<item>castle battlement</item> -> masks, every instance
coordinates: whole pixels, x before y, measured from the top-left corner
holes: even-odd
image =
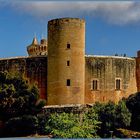
[[[89,57],[93,58],[91,57],[96,58],[108,58],[112,59],[110,58],[117,59],[123,59],[128,60],[126,59],[131,60],[135,60],[135,58],[128,57],[118,56],[111,56],[97,55],[85,55],[85,57]]]
[[[80,25],[84,24],[83,25],[85,24],[85,20],[84,19],[74,18],[61,18],[59,19],[54,19],[49,21],[48,24],[49,26],[54,25],[52,26],[56,25],[55,26],[66,24],[70,24],[70,23],[76,26],[77,25],[79,24]]]

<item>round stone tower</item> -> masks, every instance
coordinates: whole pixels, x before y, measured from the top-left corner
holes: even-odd
[[[55,19],[48,22],[48,59],[47,90],[47,105],[52,105],[71,104],[84,104],[85,85],[85,22],[83,19],[73,18],[62,18],[60,19]]]

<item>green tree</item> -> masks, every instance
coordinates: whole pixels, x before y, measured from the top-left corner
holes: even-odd
[[[43,135],[47,134],[45,127],[46,127],[46,123],[48,120],[49,115],[46,115],[44,112],[43,114],[39,114],[37,115],[38,121],[38,126],[37,130],[38,134]]]
[[[131,119],[131,114],[127,108],[125,103],[124,101],[120,101],[118,104],[112,103],[114,102],[109,102],[105,104],[97,103],[93,106],[93,107],[97,113],[99,117],[99,121],[101,122],[100,129],[98,130],[98,134],[102,137],[110,137],[111,135],[111,131],[115,132],[117,128],[124,128],[129,127]]]
[[[115,118],[115,111],[116,107],[114,103],[112,102],[108,102],[110,103],[100,105],[100,103],[96,104],[95,103],[95,108],[98,110],[96,110],[99,116],[99,121],[101,121],[101,128],[98,132],[101,136],[102,137],[110,137],[110,131],[113,131],[114,130]]]
[[[138,92],[138,93],[130,95],[126,100],[126,104],[129,110],[132,114],[131,121],[131,129],[138,131],[140,131],[140,126],[139,128],[140,124],[140,92]]]
[[[137,116],[138,115],[140,114],[140,92],[138,92],[138,93],[130,95],[126,100],[126,104],[128,108],[132,114],[133,115]]]
[[[26,80],[25,80],[20,76],[16,76],[11,74],[7,72],[0,72],[0,119],[4,121],[8,120],[9,118],[16,117],[24,115],[34,115],[41,111],[42,107],[46,104],[45,103],[43,100],[39,100],[39,93],[37,88],[35,87],[37,86],[32,86],[30,87]]]
[[[38,124],[38,120],[36,116],[30,115],[24,115],[21,117],[15,117],[8,120],[5,125],[6,125],[7,130],[7,134],[10,136],[25,136],[31,134],[35,134],[37,132]]]
[[[97,118],[92,118],[92,121],[89,114],[89,117],[87,114],[83,114],[83,116],[75,115],[71,113],[70,114],[66,113],[56,114],[58,113],[56,113],[51,115],[46,124],[46,130],[47,134],[51,134],[52,135],[56,138],[90,138],[97,137],[96,130],[97,132],[97,128],[98,120],[95,119]]]
[[[94,108],[90,108],[87,113],[84,114],[82,118],[82,124],[83,128],[85,131],[86,133],[86,129],[88,133],[92,134],[93,137],[97,137],[97,131],[99,128],[99,126],[101,123],[99,120],[98,114],[96,113]]]
[[[120,100],[122,101],[119,101],[118,105],[116,107],[116,117],[115,121],[116,119],[115,124],[115,128],[128,128],[130,126],[131,120],[131,114],[126,105],[126,102],[124,100]]]
[[[5,132],[6,132],[12,136],[19,136],[35,133],[37,130],[37,114],[42,111],[42,107],[45,105],[45,101],[39,99],[39,93],[37,87],[33,85],[31,86],[29,85],[27,81],[23,79],[20,75],[16,75],[6,72],[0,72],[0,120],[1,120],[6,123]],[[11,128],[13,129],[8,129]]]

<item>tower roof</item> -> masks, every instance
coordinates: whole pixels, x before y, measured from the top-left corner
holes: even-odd
[[[45,44],[43,45],[47,44],[47,40],[43,38],[42,40],[41,38],[40,44]]]
[[[43,55],[47,55],[47,40],[45,39],[41,39],[41,41],[39,44],[36,37],[34,37],[31,45],[27,46],[27,51],[30,57],[31,56],[36,56]]]
[[[36,37],[34,37],[32,43],[32,45],[38,45],[38,42]]]

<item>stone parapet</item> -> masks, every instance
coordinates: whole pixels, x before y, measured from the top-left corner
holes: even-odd
[[[43,109],[43,113],[46,113],[44,114],[49,115],[53,113],[61,113],[65,112],[66,113],[81,114],[86,113],[89,109],[90,108],[92,107],[92,103],[91,105],[89,104],[82,105],[80,104],[68,104],[70,105],[67,104],[65,105],[59,105],[45,106]]]

